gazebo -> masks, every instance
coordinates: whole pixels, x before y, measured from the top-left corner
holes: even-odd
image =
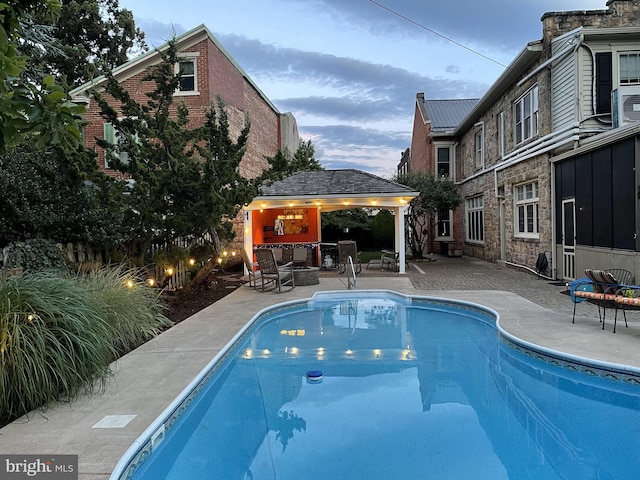
[[[394,250],[399,253],[399,273],[405,273],[405,213],[409,202],[420,194],[405,186],[359,170],[346,169],[298,172],[270,185],[263,185],[258,196],[248,205],[244,207],[244,248],[250,255],[254,248],[287,247],[303,247],[307,249],[314,264],[321,265],[321,212],[358,208],[386,209],[392,211],[394,218]]]

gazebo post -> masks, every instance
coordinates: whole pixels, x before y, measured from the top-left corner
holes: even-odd
[[[399,274],[406,274],[405,264],[406,258],[406,251],[404,230],[405,230],[405,217],[406,206],[402,206],[394,208],[394,250],[398,252],[399,256]]]
[[[243,243],[244,248],[251,261],[253,261],[253,238],[252,211],[245,208],[243,216],[243,230],[244,234]],[[248,275],[247,267],[244,265],[244,274]]]

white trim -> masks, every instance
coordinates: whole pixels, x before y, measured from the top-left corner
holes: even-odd
[[[191,62],[193,65],[193,72],[194,90],[180,90],[180,86],[174,93],[174,96],[195,96],[200,95],[198,87],[198,64],[197,59],[199,55],[199,52],[182,52],[178,57],[178,62],[174,66],[174,72],[176,75],[179,73],[180,63],[184,63]]]
[[[513,219],[514,237],[518,238],[539,239],[539,208],[540,204],[539,199],[539,180],[533,180],[513,185]],[[528,198],[518,199],[518,190],[522,188],[524,193],[526,194],[525,186],[531,185],[535,186],[535,196]],[[528,216],[526,210],[529,205],[533,205],[535,211],[533,213],[533,232],[526,232]],[[525,232],[520,232],[520,215],[519,213],[520,207],[524,207],[525,210],[524,223]]]
[[[485,244],[484,243],[484,224],[485,226],[484,217],[484,208],[485,204],[484,199],[484,195],[480,194],[465,199],[465,242],[481,245]],[[480,234],[482,238],[481,239],[471,238],[470,234],[471,228],[469,221],[469,214],[471,212],[479,214],[477,216],[482,219],[482,226]],[[483,202],[481,206],[474,206],[471,208],[469,208],[469,201],[479,199]]]
[[[501,111],[498,115],[497,120],[497,132],[498,136],[497,140],[498,144],[498,155],[501,160],[505,157],[505,137],[506,139],[505,130],[505,112]]]
[[[453,210],[448,210],[448,219],[447,219],[449,226],[448,231],[449,229],[449,235],[444,235],[442,236],[438,235],[438,227],[440,222],[438,213],[435,216],[435,226],[436,230],[435,235],[435,241],[454,241],[453,232]]]
[[[515,145],[522,145],[528,140],[536,137],[539,132],[539,89],[537,83],[532,86],[513,102],[512,106],[513,110],[513,135]],[[524,116],[525,104],[526,104],[525,100],[528,95],[530,95],[530,108],[529,117]],[[530,119],[530,129],[529,136],[525,136],[524,125],[526,117]],[[516,113],[519,104],[520,105],[521,115],[520,119]],[[521,138],[518,142],[518,130],[521,134]],[[520,126],[518,126],[518,121],[520,121]]]
[[[476,171],[485,169],[485,153],[486,149],[485,140],[485,128],[484,121],[481,121],[474,124],[474,165]],[[479,136],[479,141],[480,143],[478,147],[477,140]]]
[[[455,181],[455,142],[440,142],[436,141],[433,143],[435,152],[435,165],[436,175],[440,176],[438,175],[438,166],[440,162],[438,160],[438,149],[447,149],[448,151],[449,157],[448,161],[449,165],[449,173],[448,178]]]

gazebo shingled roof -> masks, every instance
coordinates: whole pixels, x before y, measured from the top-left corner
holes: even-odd
[[[282,180],[275,182],[271,185],[260,186],[261,196],[265,197],[276,196],[312,196],[335,195],[364,195],[381,194],[410,195],[414,193],[410,188],[392,181],[384,179],[369,173],[353,169],[339,170],[304,171],[296,173]]]
[[[394,212],[394,249],[399,252],[400,262],[400,273],[405,273],[405,255],[404,216],[408,203],[420,193],[396,182],[390,181],[369,173],[353,169],[327,170],[298,172],[272,184],[261,186],[259,195],[248,205],[244,206],[245,236],[245,248],[249,253],[254,247],[251,236],[252,228],[251,212],[284,208],[317,208],[319,218],[320,210],[324,212],[352,208],[374,208],[387,209]]]

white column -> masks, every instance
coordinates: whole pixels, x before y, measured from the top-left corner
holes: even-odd
[[[406,259],[406,251],[404,229],[405,231],[405,218],[406,206],[402,206],[394,208],[394,228],[395,232],[394,246],[394,250],[399,253],[399,273],[404,274],[406,273],[405,265]]]
[[[243,209],[243,240],[244,248],[251,262],[253,262],[253,255],[252,214],[251,210]],[[244,275],[248,275],[246,264],[244,267]]]

